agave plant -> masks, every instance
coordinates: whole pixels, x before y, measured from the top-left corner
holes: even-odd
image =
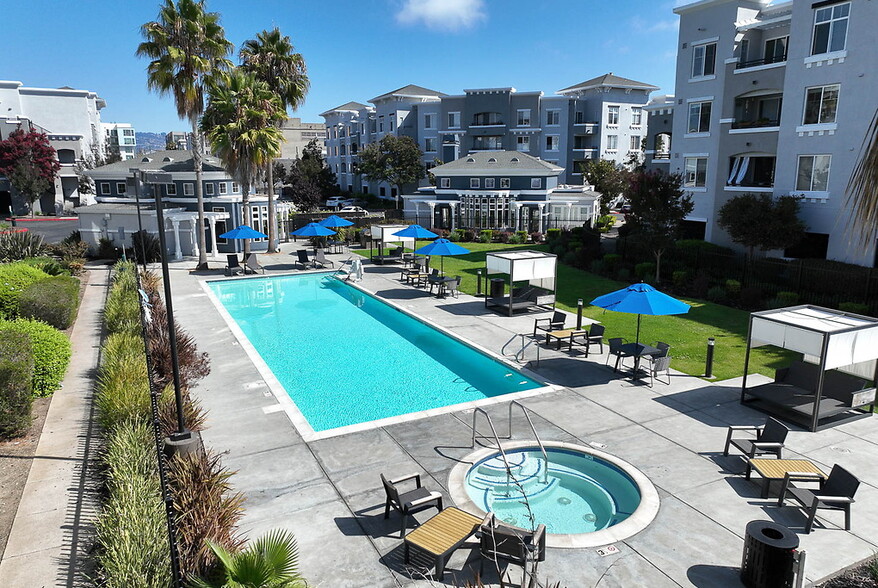
[[[214,581],[194,578],[189,581],[192,588],[305,588],[308,584],[298,571],[298,547],[294,536],[291,532],[283,530],[274,530],[254,541],[241,551],[231,552],[209,540],[207,543],[221,563],[223,568],[221,577]]]
[[[36,257],[41,253],[44,243],[42,236],[32,233],[24,231],[20,232],[6,231],[0,231],[0,262],[11,262],[26,259],[24,258]]]

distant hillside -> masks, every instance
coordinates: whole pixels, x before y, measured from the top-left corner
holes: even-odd
[[[166,133],[136,132],[137,152],[140,153],[165,149],[166,143]]]

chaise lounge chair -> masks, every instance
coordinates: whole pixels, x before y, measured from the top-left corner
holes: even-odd
[[[401,539],[405,533],[407,516],[435,507],[441,512],[443,508],[443,502],[442,495],[437,492],[432,492],[421,486],[420,474],[413,474],[389,480],[381,473],[381,479],[386,495],[385,513],[383,518],[388,519],[391,508],[400,512],[402,516],[400,535]],[[411,480],[415,480],[416,488],[405,492],[400,492],[398,485]]]
[[[257,257],[255,253],[251,253],[247,256],[246,263],[246,269],[247,269],[254,273],[260,272],[264,274],[266,269],[258,263]]]
[[[315,267],[312,261],[309,257],[307,250],[300,249],[296,251],[297,257],[297,263],[306,269]]]
[[[227,264],[225,268],[225,273],[227,276],[242,275],[246,272],[240,264],[238,259],[237,254],[227,254]]]
[[[334,267],[334,262],[326,258],[325,251],[322,249],[317,249],[315,254],[314,265],[319,264],[322,269],[328,266]]]
[[[845,515],[845,530],[850,530],[850,521],[851,515],[850,506],[854,501],[854,496],[860,483],[858,479],[844,468],[836,464],[831,470],[829,475],[818,490],[799,488],[792,484],[792,480],[807,481],[820,481],[820,477],[814,474],[790,472],[785,476],[778,501],[778,507],[783,506],[787,494],[802,506],[809,516],[804,532],[811,533],[817,510],[822,509],[842,510]]]

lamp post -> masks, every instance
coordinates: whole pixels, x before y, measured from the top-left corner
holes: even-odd
[[[182,456],[194,452],[197,446],[197,440],[185,426],[182,406],[183,402],[180,382],[179,365],[171,288],[168,265],[163,210],[163,204],[160,189],[154,189],[157,221],[160,246],[165,303],[167,314],[168,332],[172,363],[172,371],[175,396],[177,419],[177,431],[170,434],[164,441],[166,453],[170,456],[178,455]],[[146,182],[152,184],[164,184],[171,183],[171,173],[149,172],[146,175]]]
[[[481,296],[482,294],[482,271],[481,269],[477,269],[477,296]]]
[[[581,330],[582,324],[583,300],[584,299],[578,299],[577,304],[577,313],[576,330]]]

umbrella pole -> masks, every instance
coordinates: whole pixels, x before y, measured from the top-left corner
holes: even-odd
[[[641,314],[638,314],[637,326],[636,335],[636,344],[639,344],[639,337],[641,322]]]

